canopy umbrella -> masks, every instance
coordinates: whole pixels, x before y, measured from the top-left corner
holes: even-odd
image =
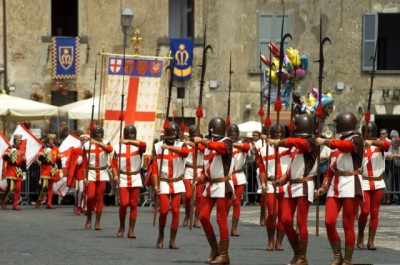
[[[62,116],[67,116],[69,120],[70,119],[91,119],[93,102],[94,102],[95,106],[94,111],[94,118],[98,117],[98,113],[99,97],[94,97],[96,98],[91,98],[79,101],[64,105],[59,108],[59,115]]]
[[[253,121],[249,121],[244,123],[238,124],[239,130],[241,134],[246,134],[247,132],[260,131],[262,126],[260,122]]]

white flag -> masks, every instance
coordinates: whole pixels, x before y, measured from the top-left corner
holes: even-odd
[[[0,190],[5,190],[7,187],[7,180],[2,178],[3,174],[3,159],[2,157],[4,153],[10,145],[10,144],[6,137],[0,132]]]
[[[19,134],[22,135],[22,140],[27,140],[26,145],[26,150],[25,154],[27,162],[27,168],[35,161],[38,153],[41,147],[45,144],[41,141],[30,132],[24,125],[20,124],[19,123],[13,134],[9,142],[13,144],[14,136],[15,134]]]

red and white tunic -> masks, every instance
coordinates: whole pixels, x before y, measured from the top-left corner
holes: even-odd
[[[383,148],[378,147],[373,145],[366,147],[364,153],[362,174],[363,176],[362,186],[364,191],[368,190],[372,190],[383,189],[386,187],[382,176],[385,171],[385,163],[384,152],[388,150],[390,146],[390,141],[383,141]]]
[[[204,155],[204,170],[202,174],[206,175],[207,180],[203,194],[203,196],[211,198],[225,198],[226,190],[226,181],[218,182],[213,182],[219,179],[231,176],[232,149],[232,140],[226,137],[218,141],[211,141],[205,150]],[[232,180],[229,180],[229,184],[231,187],[232,192],[234,189]]]
[[[316,160],[319,148],[314,137],[309,137],[307,138],[287,138],[285,141],[286,146],[290,149],[290,162],[286,173],[289,181],[284,196],[286,198],[293,198],[306,196],[310,202],[313,202],[314,196],[314,182],[312,178],[317,175],[317,160]],[[311,179],[303,182],[303,180]]]
[[[332,178],[331,184],[327,192],[327,197],[344,198],[354,198],[357,194],[363,198],[362,179],[360,172],[362,166],[363,154],[364,153],[363,146],[363,138],[359,135],[354,135],[342,140],[331,140],[329,146],[331,148],[337,148],[331,152],[328,164],[328,169],[325,176]],[[353,172],[356,174],[351,174],[348,172]]]
[[[113,150],[113,149],[107,140],[102,139],[101,142],[102,144],[107,145],[107,151],[103,150],[102,148],[95,144],[90,144],[90,142],[86,142],[84,145],[84,149],[87,156],[88,156],[87,160],[88,166],[88,181],[109,181],[109,174],[108,170],[109,166],[109,155]]]
[[[261,154],[263,162],[259,164],[260,173],[266,173],[268,178],[267,181],[267,189],[268,187],[267,193],[274,193],[274,188],[272,182],[275,178],[275,147],[268,145],[268,167],[267,164],[267,159],[266,154],[267,150],[266,147],[260,149]],[[283,147],[279,147],[278,152],[277,175],[277,179],[280,179],[287,170],[288,166],[290,162],[290,149]],[[284,193],[286,189],[287,185],[277,186],[276,193]],[[267,173],[265,172],[267,167]]]
[[[25,153],[21,148],[17,149],[14,147],[10,147],[12,148],[7,149],[3,155],[3,159],[7,164],[8,165],[2,169],[4,170],[3,174],[5,178],[15,180],[23,177],[23,172],[27,171],[26,170],[26,160]],[[24,167],[23,163],[25,163]]]
[[[41,174],[40,178],[50,179],[57,180],[60,176],[58,171],[62,169],[61,162],[61,155],[57,146],[47,147],[47,146],[45,147],[40,149],[38,155],[38,160],[41,161]]]
[[[129,144],[123,144],[114,146],[114,154],[112,162],[112,168],[119,170],[119,179],[120,183],[119,186],[123,188],[128,187],[142,187],[143,185],[141,177],[141,169],[143,165],[143,154],[146,149],[146,143],[141,141],[139,143],[139,147]],[[118,165],[120,161],[120,167]]]
[[[243,149],[241,150],[237,148],[233,147],[231,169],[232,174],[231,176],[234,186],[243,185],[247,184],[246,176],[243,171],[243,168],[246,161],[248,151],[250,150],[250,145],[247,143],[243,143]]]
[[[184,175],[184,179],[187,179],[192,180],[193,178],[193,157],[195,150],[195,149],[190,146],[188,146],[189,153],[186,159],[186,166]],[[203,169],[204,159],[204,153],[205,147],[199,144],[198,146],[197,157],[197,176],[201,176],[200,175]]]
[[[161,159],[163,151],[161,147],[164,143],[164,141],[160,141],[154,145],[154,151],[157,158],[156,163],[153,163],[153,174],[160,176],[159,182],[160,182],[159,188],[160,190],[160,194],[170,194],[181,193],[185,192],[185,186],[183,181],[183,177],[185,168],[185,156],[187,155],[178,154],[166,149],[164,151],[162,166],[161,170],[161,174],[158,173],[160,169]],[[183,142],[176,140],[173,146],[180,147],[186,146]],[[167,181],[172,179],[180,179],[175,181]],[[163,182],[163,179],[168,180]]]

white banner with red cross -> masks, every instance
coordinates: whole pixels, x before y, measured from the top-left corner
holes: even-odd
[[[9,148],[10,144],[6,137],[0,132],[0,190],[5,190],[7,187],[7,181],[5,177],[3,180],[3,164],[4,162],[2,157],[6,150]]]
[[[137,140],[145,141],[147,144],[146,154],[151,154],[155,125],[158,98],[161,82],[164,62],[161,60],[156,60],[136,59],[126,58],[124,63],[123,57],[112,56],[108,58],[107,63],[105,95],[104,132],[104,138],[110,141],[113,146],[119,144],[120,130],[120,122],[122,119],[122,128],[129,124],[133,124],[137,129]],[[123,97],[123,108],[121,104]]]

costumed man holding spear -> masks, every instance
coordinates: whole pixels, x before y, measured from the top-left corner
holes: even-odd
[[[109,154],[113,152],[113,148],[108,140],[103,139],[104,131],[100,125],[95,125],[91,131],[91,137],[89,141],[84,144],[84,154],[85,152],[84,160],[85,166],[88,170],[86,174],[85,184],[87,185],[87,212],[86,229],[90,229],[92,220],[92,212],[95,208],[96,215],[95,226],[95,230],[101,230],[100,223],[103,207],[103,196],[106,186],[106,182],[110,180],[108,171],[109,165]]]
[[[285,147],[290,149],[290,154],[291,160],[286,173],[273,184],[277,186],[288,183],[282,202],[282,222],[287,236],[294,253],[294,257],[288,264],[304,265],[308,263],[306,257],[308,238],[309,237],[307,223],[310,203],[314,201],[314,178],[316,175],[318,148],[317,142],[313,136],[314,126],[314,118],[307,114],[303,114],[295,117],[295,124],[294,137],[290,137],[284,140],[267,140],[269,144],[280,147]],[[297,208],[296,221],[300,234],[298,235],[293,225],[294,215]]]
[[[282,243],[285,233],[285,232],[282,222],[282,203],[286,185],[277,187],[276,194],[274,190],[273,182],[275,181],[275,153],[277,150],[278,158],[277,169],[276,171],[277,175],[276,179],[279,180],[287,170],[290,160],[290,150],[285,147],[276,148],[270,145],[266,145],[266,148],[261,148],[260,150],[262,159],[259,160],[260,179],[262,184],[263,193],[266,193],[266,202],[268,210],[268,214],[266,220],[266,227],[268,238],[268,242],[266,248],[267,251],[271,251],[275,250],[279,251],[283,250]],[[285,128],[281,123],[278,130],[277,125],[273,124],[270,128],[270,135],[272,139],[279,139],[283,140],[286,133]],[[274,208],[274,198],[276,195],[275,204],[275,211]],[[276,231],[276,243],[275,240],[275,229]],[[273,216],[275,212],[277,215]]]
[[[362,176],[361,172],[364,152],[364,141],[362,135],[356,130],[357,124],[357,118],[352,112],[345,112],[337,115],[335,121],[336,130],[341,136],[339,140],[330,140],[321,138],[317,138],[318,145],[325,145],[332,149],[336,149],[331,152],[328,164],[328,169],[326,173],[321,187],[315,192],[317,196],[321,196],[327,192],[327,197],[325,205],[326,209],[325,214],[325,224],[329,241],[331,245],[334,255],[333,264],[351,264],[355,241],[354,223],[356,218],[358,205],[363,198],[362,181]],[[344,259],[341,253],[341,244],[339,235],[336,226],[337,220],[339,213],[343,207],[342,218],[343,226],[345,237],[345,254]]]
[[[26,177],[26,166],[25,147],[22,143],[22,135],[18,134],[14,134],[14,144],[7,149],[3,155],[3,159],[6,163],[6,167],[4,169],[5,174],[4,175],[7,180],[7,188],[3,195],[2,202],[2,209],[5,210],[7,209],[7,203],[10,197],[10,193],[14,191],[13,210],[21,210],[18,204],[20,197],[21,188],[22,184],[22,180]]]
[[[231,179],[232,147],[232,142],[230,138],[225,137],[226,129],[226,125],[225,120],[221,117],[214,117],[208,124],[209,139],[197,137],[194,138],[195,143],[200,144],[206,147],[204,154],[204,169],[200,176],[194,183],[194,185],[205,183],[205,187],[202,200],[202,208],[200,214],[200,221],[211,248],[211,252],[207,261],[211,264],[229,264],[230,261],[228,253],[229,243],[228,214],[227,207],[230,200],[234,199],[234,188]],[[210,221],[210,216],[215,203],[217,208],[216,217],[220,233],[220,240],[218,245],[213,227]]]
[[[140,141],[136,139],[137,131],[136,127],[133,125],[126,125],[123,131],[123,138],[120,139],[120,143],[114,147],[115,152],[112,161],[112,174],[114,179],[114,183],[119,186],[119,192],[120,202],[119,215],[120,225],[117,233],[117,237],[122,237],[125,230],[125,222],[128,205],[130,207],[129,222],[129,227],[127,237],[130,238],[136,238],[134,231],[137,215],[137,208],[139,200],[139,194],[140,190],[143,186],[141,176],[141,169],[143,165],[143,155],[146,150],[146,142]]]
[[[172,215],[170,235],[169,248],[172,249],[177,249],[176,240],[175,242],[179,224],[180,206],[182,195],[185,191],[185,186],[183,180],[185,165],[185,159],[188,155],[189,151],[185,143],[178,140],[179,136],[179,126],[174,122],[168,122],[164,127],[164,139],[154,145],[152,156],[153,160],[151,164],[151,179],[154,190],[158,196],[160,216],[159,217],[159,233],[157,241],[157,248],[163,248],[164,232],[168,212],[170,208],[170,200],[171,202],[171,209]]]
[[[186,159],[184,179],[186,192],[185,193],[185,217],[183,222],[183,226],[187,226],[190,220],[190,207],[193,188],[192,186],[194,174],[193,162],[195,149],[194,137],[197,136],[197,126],[193,124],[189,128],[189,139],[184,141],[188,148],[189,154]],[[195,197],[196,202],[195,211],[195,217],[193,226],[196,228],[201,228],[199,221],[200,205],[203,189],[204,191],[204,185],[198,185],[196,188],[196,193]],[[199,176],[204,168],[203,164],[203,160],[205,147],[201,145],[198,145],[197,158],[197,173]]]
[[[44,189],[47,188],[47,209],[56,209],[52,204],[53,189],[53,185],[56,179],[61,177],[62,173],[61,155],[58,148],[55,144],[56,135],[51,133],[46,136],[47,138],[46,145],[40,149],[38,155],[38,159],[41,165],[41,169],[40,178],[42,187],[35,205],[36,208],[39,208],[44,195]]]

